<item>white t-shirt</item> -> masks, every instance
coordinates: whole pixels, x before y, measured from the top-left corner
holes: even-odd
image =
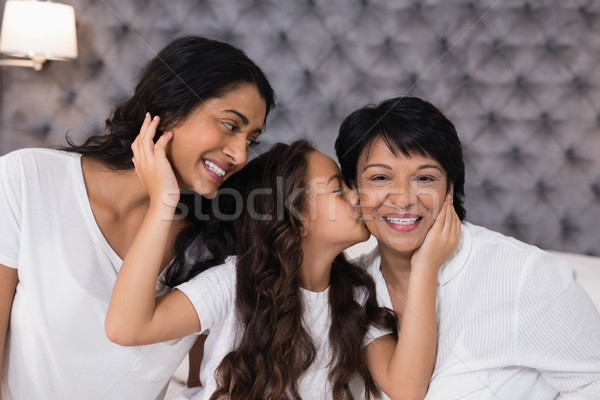
[[[562,260],[537,248],[475,225],[463,223],[459,248],[453,256],[441,269],[438,276],[437,303],[438,332],[439,338],[436,362],[426,400],[460,399],[465,400],[547,400],[556,398],[586,400],[600,399],[600,316],[586,292],[575,280],[572,268]],[[381,306],[392,307],[389,291],[380,270],[380,256],[377,249],[359,259],[376,281],[378,300]]]
[[[173,372],[189,350],[195,339],[194,335],[180,340],[149,346],[123,347],[108,341],[104,328],[105,316],[115,280],[122,261],[106,241],[95,221],[85,189],[79,155],[50,149],[25,149],[0,157],[0,264],[18,269],[19,278],[11,314],[10,326],[5,349],[2,390],[3,400],[72,399],[138,399],[143,400],[161,398]],[[162,286],[161,293],[169,290]]]
[[[213,267],[176,288],[187,295],[194,305],[204,332],[209,331],[205,344],[204,356],[201,364],[200,377],[203,387],[184,390],[175,399],[186,399],[203,400],[208,399],[216,389],[214,374],[216,369],[224,357],[236,347],[236,341],[240,339],[243,328],[235,314],[235,303],[236,261],[235,257],[229,257],[223,265]],[[299,380],[299,392],[303,398],[314,400],[330,400],[332,387],[328,377],[329,371],[328,364],[331,359],[331,351],[329,343],[329,330],[331,323],[331,316],[328,298],[329,288],[322,292],[313,292],[301,289],[302,297],[305,305],[304,324],[309,331],[317,347],[317,356],[310,368]],[[363,341],[363,346],[380,337],[391,332],[371,327]],[[363,397],[364,389],[361,381],[356,377],[350,385],[356,399]]]

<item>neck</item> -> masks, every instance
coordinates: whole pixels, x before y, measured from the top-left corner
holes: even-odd
[[[102,163],[87,157],[82,157],[82,169],[88,195],[90,202],[103,205],[109,207],[117,218],[120,216],[128,216],[137,211],[146,210],[149,205],[149,196],[141,180],[136,174],[134,169],[124,170],[113,170]]]
[[[307,290],[315,292],[321,292],[327,289],[329,285],[331,268],[334,259],[339,253],[334,250],[328,249],[324,249],[303,241],[302,244],[303,259],[301,267],[301,287]]]
[[[399,254],[394,250],[380,244],[379,248],[381,259],[381,265],[380,267],[387,284],[393,287],[402,287],[407,283],[411,273],[411,262],[412,254]]]

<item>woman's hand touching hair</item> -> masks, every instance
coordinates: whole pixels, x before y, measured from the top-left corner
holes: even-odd
[[[156,116],[153,118],[147,113],[139,133],[132,145],[133,156],[132,160],[135,167],[135,171],[142,181],[150,197],[150,202],[157,205],[161,202],[170,207],[176,207],[178,203],[180,194],[178,183],[172,167],[166,155],[166,148],[169,142],[173,137],[173,133],[169,131],[163,133],[159,139],[154,143],[153,139],[160,121],[160,117]]]

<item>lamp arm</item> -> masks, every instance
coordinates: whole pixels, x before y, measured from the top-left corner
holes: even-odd
[[[41,70],[46,60],[45,58],[40,58],[36,57],[31,59],[0,59],[0,66],[11,66],[26,67],[30,67],[37,71]]]

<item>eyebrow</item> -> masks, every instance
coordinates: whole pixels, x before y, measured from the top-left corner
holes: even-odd
[[[238,111],[233,109],[227,109],[222,112],[231,113],[239,117],[242,123],[243,126],[248,125],[249,122],[247,117]],[[253,131],[253,132],[257,132],[259,135],[262,134],[262,128],[258,128]]]
[[[248,123],[249,122],[247,117],[238,111],[232,109],[229,109],[222,111],[228,113],[232,113],[234,114],[240,118],[243,124],[243,125],[247,125]]]
[[[330,177],[326,184],[328,185],[331,181],[336,180],[338,180],[338,182],[341,182],[342,178],[341,174],[335,174]]]
[[[430,168],[439,170],[440,172],[444,172],[443,171],[439,166],[430,164],[425,164],[418,167],[417,170],[430,169]]]
[[[369,168],[376,167],[380,167],[385,169],[392,170],[392,168],[388,165],[387,164],[383,164],[379,163],[380,164],[369,164],[364,167],[362,172],[364,172]]]
[[[377,167],[383,168],[391,171],[392,169],[390,165],[379,163],[377,164],[369,164],[364,167],[362,172],[365,172],[368,168]],[[422,170],[431,168],[439,170],[441,172],[443,172],[441,168],[439,166],[431,164],[424,164],[417,167],[417,170]]]

